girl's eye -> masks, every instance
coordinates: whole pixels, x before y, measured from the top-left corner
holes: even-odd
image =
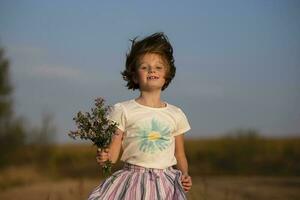
[[[140,69],[143,70],[147,70],[153,67],[147,66],[140,66]],[[155,66],[154,68],[158,70],[162,70],[164,68],[161,66]]]

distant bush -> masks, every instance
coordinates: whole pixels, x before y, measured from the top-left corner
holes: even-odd
[[[186,152],[191,175],[243,175],[296,176],[300,176],[300,137],[296,138],[265,138],[256,132],[243,130],[225,135],[219,138],[187,140],[185,144]],[[96,147],[89,144],[55,145],[56,144],[42,145],[31,144],[24,146],[13,154],[10,162],[19,167],[29,165],[34,166],[39,172],[47,176],[55,179],[66,178],[97,178],[102,176],[100,167],[96,162]],[[118,162],[114,167],[114,171],[120,169],[124,163]]]
[[[11,155],[14,151],[24,144],[25,133],[23,121],[21,118],[17,118],[14,116],[13,103],[12,93],[14,88],[11,83],[10,76],[10,64],[8,59],[4,55],[4,49],[0,47],[0,153],[1,151],[0,158],[0,167],[2,167],[8,162]]]
[[[34,157],[39,160],[44,156],[49,154],[49,147],[46,147],[51,143],[53,143],[55,135],[56,130],[56,126],[52,122],[53,115],[49,113],[43,113],[41,126],[32,128],[28,127],[28,123],[25,122],[25,118],[15,116],[13,100],[12,96],[14,89],[13,85],[11,84],[10,73],[10,63],[8,59],[4,56],[4,49],[0,47],[0,153],[0,169],[7,166],[18,163],[23,162],[23,155],[19,155],[20,149],[24,148],[28,144],[33,144],[36,146],[45,146],[44,148],[40,148],[37,152],[41,157]]]
[[[300,162],[298,158],[300,157],[300,138],[262,138],[257,131],[249,129],[250,130],[244,130],[240,129],[229,133],[220,138],[214,139],[207,139],[187,141],[186,148],[187,155],[191,168],[193,174],[212,174],[261,175],[300,175]]]

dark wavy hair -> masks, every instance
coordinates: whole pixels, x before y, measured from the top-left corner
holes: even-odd
[[[148,53],[154,53],[160,55],[167,64],[167,70],[165,79],[165,83],[162,88],[162,90],[168,87],[171,81],[175,76],[176,68],[174,64],[173,49],[166,35],[162,32],[157,32],[138,41],[136,36],[134,39],[130,40],[132,43],[130,51],[126,55],[126,69],[121,73],[125,81],[127,81],[127,85],[128,89],[133,89],[131,90],[139,89],[139,85],[134,82],[134,78],[136,75],[136,71],[139,65],[139,59],[143,56]]]

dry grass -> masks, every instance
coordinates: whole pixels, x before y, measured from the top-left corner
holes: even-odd
[[[300,186],[300,178],[292,177],[283,177],[279,178],[269,177],[227,177],[222,176],[218,177],[193,177],[193,188],[188,195],[188,199],[193,200],[223,200],[263,200],[267,199],[278,200],[296,200],[300,199],[300,191],[298,190]],[[88,194],[101,182],[95,179],[65,179],[67,180],[53,181],[45,180],[37,181],[26,184],[5,189],[0,192],[0,199],[11,200],[17,199],[28,200],[78,200],[87,199]]]
[[[277,200],[296,200],[300,199],[300,178],[299,174],[300,138],[290,139],[259,139],[254,140],[236,139],[218,139],[196,140],[187,141],[186,149],[190,165],[190,171],[193,177],[193,188],[188,194],[189,199],[194,200],[264,200],[268,199]],[[79,200],[86,199],[88,195],[100,182],[100,170],[95,160],[96,150],[94,146],[88,145],[56,145],[45,148],[30,146],[26,146],[15,153],[11,160],[11,164],[1,168],[0,175],[0,199],[11,200],[19,199],[26,200]],[[258,175],[269,175],[267,176],[246,176],[250,174]],[[115,165],[116,169],[123,165]],[[224,174],[230,174],[233,176],[224,176]]]
[[[2,170],[0,174],[0,191],[8,189],[13,187],[26,185],[36,183],[46,180],[48,179],[38,172],[34,166],[28,165],[20,167],[12,166]]]
[[[14,188],[0,192],[0,199],[13,200],[17,199],[30,200],[79,200],[86,199],[89,193],[95,185],[99,184],[99,181],[93,180],[80,180],[73,180],[51,181],[41,182]]]
[[[189,198],[194,200],[198,199],[203,200],[244,200],[264,200],[268,199],[277,200],[283,200],[287,199],[292,200],[300,199],[300,191],[298,190],[300,185],[300,178],[283,177],[279,178],[271,177],[229,177],[221,176],[219,177],[197,177],[194,181],[193,191],[189,194]]]

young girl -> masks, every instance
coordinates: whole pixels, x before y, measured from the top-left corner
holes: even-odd
[[[104,150],[98,149],[97,154],[97,162],[102,166],[105,161],[109,160],[113,163],[117,162],[121,148],[123,149],[121,160],[125,163],[123,169],[117,171],[98,186],[89,196],[88,200],[117,200],[121,199],[130,200],[136,200],[143,199],[152,200],[156,199],[165,200],[178,200],[186,199],[186,192],[190,190],[192,185],[191,177],[188,174],[188,165],[184,149],[184,139],[183,134],[191,129],[189,123],[184,113],[180,108],[161,100],[161,92],[168,87],[169,84],[174,77],[176,69],[174,64],[173,49],[164,33],[155,33],[139,41],[132,40],[131,50],[127,55],[126,64],[126,68],[122,73],[123,79],[127,81],[127,88],[133,90],[140,89],[140,97],[117,103],[113,106],[108,118],[118,123],[118,128],[109,148]],[[174,169],[172,165],[177,165],[178,169]]]

